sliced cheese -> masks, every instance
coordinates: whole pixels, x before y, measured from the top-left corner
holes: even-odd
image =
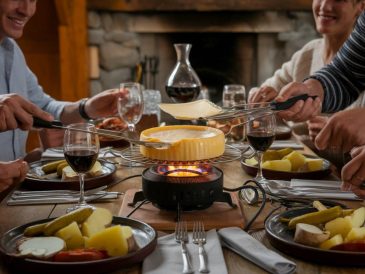
[[[142,155],[151,159],[171,161],[193,161],[209,159],[221,156],[224,152],[225,140],[224,134],[221,130],[214,128],[202,126],[184,125],[178,125],[176,126],[170,126],[151,128],[142,132],[140,138],[142,140],[155,140],[172,143],[172,146],[166,149],[157,149],[149,147],[140,146],[140,151]]]
[[[201,99],[203,100],[198,100],[193,102],[176,104],[159,104],[160,109],[177,119],[184,120],[193,120],[201,118],[209,117],[220,113],[223,111],[220,107],[209,101],[205,99]]]

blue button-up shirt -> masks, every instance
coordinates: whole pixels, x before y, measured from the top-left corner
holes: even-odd
[[[26,98],[44,110],[52,114],[57,119],[59,119],[65,105],[70,104],[67,102],[63,102],[57,101],[45,93],[39,84],[37,78],[27,65],[23,54],[21,50],[14,40],[5,37],[0,44],[0,94],[16,93]],[[26,141],[28,133],[18,129],[0,133],[0,161],[6,161],[24,157]]]

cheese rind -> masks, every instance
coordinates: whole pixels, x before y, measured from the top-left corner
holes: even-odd
[[[221,130],[214,128],[202,126],[184,125],[178,125],[174,126],[169,126],[152,128],[142,131],[140,138],[142,140],[168,142],[172,144],[168,149],[157,149],[149,147],[140,146],[140,151],[142,155],[148,158],[159,160],[174,161],[195,161],[209,159],[219,157],[224,153],[225,139],[223,132]]]

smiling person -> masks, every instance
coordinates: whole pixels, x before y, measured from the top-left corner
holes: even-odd
[[[281,69],[277,70],[274,75],[263,83],[260,88],[255,88],[250,91],[248,101],[252,103],[273,100],[284,86],[292,82],[299,82],[311,75],[326,65],[330,63],[343,44],[347,39],[353,30],[358,17],[364,9],[365,4],[365,0],[313,0],[312,5],[313,14],[317,31],[322,35],[322,39],[316,39],[309,42],[304,47],[294,54],[289,62],[284,63]],[[311,136],[312,142],[327,121],[328,117],[324,116],[316,116],[307,122],[308,126],[304,123],[296,124],[292,125],[295,133],[299,134],[302,140],[308,145],[314,148],[313,144],[309,139]],[[352,106],[353,107],[365,105],[363,92]]]
[[[65,124],[82,121],[87,118],[97,118],[117,114],[117,100],[122,94],[117,90],[111,90],[105,91],[87,100],[81,100],[77,102],[69,102],[57,101],[44,92],[33,72],[27,66],[23,53],[17,44],[14,39],[20,38],[23,34],[24,27],[36,11],[37,0],[0,0],[0,95],[6,95],[11,96],[15,94],[29,101],[44,111],[51,114],[55,119],[59,119]],[[18,159],[24,157],[25,153],[25,145],[27,137],[27,132],[20,129],[15,129],[0,133],[0,146],[2,150],[0,157],[0,161],[6,161]]]

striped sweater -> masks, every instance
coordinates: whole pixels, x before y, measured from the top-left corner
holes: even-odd
[[[324,98],[322,111],[328,113],[337,111],[345,108],[353,102],[365,88],[365,11],[359,17],[359,18],[353,32],[330,64],[315,73],[309,77],[320,81],[324,89]]]

